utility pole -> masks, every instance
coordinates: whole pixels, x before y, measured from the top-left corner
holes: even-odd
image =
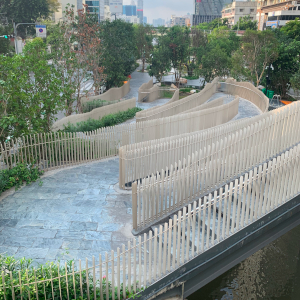
[[[19,25],[38,25],[35,23],[17,23],[16,25],[14,21],[13,23],[14,34],[15,50],[16,54],[20,54],[18,53],[19,51],[18,52],[17,42],[17,29]]]

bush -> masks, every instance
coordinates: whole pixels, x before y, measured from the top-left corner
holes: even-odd
[[[7,169],[0,171],[0,196],[3,191],[4,191],[14,186],[15,186],[17,190],[25,181],[28,184],[35,181],[44,173],[37,168],[39,167],[35,167],[32,165],[26,165],[22,163],[18,163],[18,164],[10,169]]]
[[[64,126],[64,130],[62,131],[69,132],[80,132],[93,131],[104,127],[113,126],[124,122],[134,117],[136,113],[136,112],[141,111],[141,109],[136,107],[132,108],[127,110],[128,111],[119,112],[117,113],[104,116],[102,119],[97,120],[93,119],[89,119],[86,121],[80,122],[75,125],[71,124]]]
[[[179,90],[181,91],[180,92],[184,93],[188,93],[194,88],[183,88]]]
[[[17,260],[13,257],[5,256],[0,254],[0,265],[6,288],[4,292],[3,281],[0,281],[0,299],[30,299],[34,300],[39,299],[88,299],[90,295],[94,295],[93,278],[91,268],[88,273],[84,270],[80,272],[74,267],[74,276],[72,275],[73,267],[73,261],[68,261],[66,268],[52,262],[44,265],[40,265],[34,270],[33,265],[32,267],[33,260],[24,258]],[[115,295],[115,299],[117,299],[117,288],[112,289],[110,281],[109,283],[104,276],[102,280],[104,299],[112,300],[112,290]],[[97,279],[95,288],[97,299],[100,299],[100,294],[99,279]],[[129,293],[127,286],[126,288],[126,299],[134,296],[133,292]],[[109,284],[109,298],[106,297],[106,285]],[[13,285],[17,287],[14,288],[14,298],[13,298],[11,286]],[[22,284],[20,289],[19,284],[19,271]],[[45,282],[35,284],[35,280]],[[121,296],[123,292],[123,286],[121,283]],[[61,275],[66,273],[66,269],[69,276]],[[54,278],[52,286],[50,278]],[[12,272],[12,280],[9,272]],[[82,290],[81,292],[80,283],[82,284]],[[60,280],[56,279],[60,275]],[[138,292],[144,289],[143,288],[137,291]],[[61,287],[61,296],[60,291],[59,287]]]
[[[200,79],[199,78],[199,76],[184,76],[183,78],[190,80]]]
[[[89,112],[96,108],[97,108],[108,105],[114,104],[120,102],[120,100],[110,101],[109,101],[98,99],[99,100],[95,100],[87,102],[82,105],[83,113]]]
[[[163,90],[161,94],[161,98],[172,98],[174,94],[172,91]]]

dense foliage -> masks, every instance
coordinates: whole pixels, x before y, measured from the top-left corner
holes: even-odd
[[[86,121],[80,122],[75,125],[71,124],[65,126],[64,131],[67,132],[84,132],[97,130],[97,129],[105,127],[112,126],[122,123],[134,117],[136,113],[136,112],[141,111],[141,109],[136,107],[134,108],[128,109],[127,111],[119,112],[114,114],[110,114],[105,116],[98,120],[92,119],[90,119]]]
[[[60,72],[60,69],[48,63],[45,45],[40,38],[36,38],[32,42],[28,42],[23,50],[24,55],[16,55],[12,57],[6,56],[0,56],[0,64],[1,68],[0,77],[0,142],[3,143],[9,137],[17,138],[23,135],[42,132],[49,132],[56,113],[61,110],[64,106],[62,99],[64,98],[64,91],[62,81],[64,74]]]
[[[28,184],[35,181],[40,178],[40,177],[43,173],[37,168],[39,167],[35,167],[32,165],[27,165],[20,163],[10,169],[1,170],[0,173],[0,194],[6,190],[11,188],[15,186],[17,190],[25,181]]]

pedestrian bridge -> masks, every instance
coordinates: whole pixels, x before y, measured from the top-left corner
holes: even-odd
[[[52,284],[52,294],[41,298],[52,299],[57,291],[53,290],[54,283],[61,295],[61,280],[70,281],[67,294],[72,300],[76,275],[80,275],[80,294],[88,299],[126,299],[126,285],[129,293],[138,293],[141,299],[165,299],[169,296],[187,296],[276,238],[300,223],[300,170],[299,157],[300,153],[299,106],[297,102],[286,107],[268,112],[268,99],[250,83],[238,83],[231,80],[221,84],[216,80],[200,95],[169,103],[142,115],[146,120],[133,124],[116,126],[87,134],[58,135],[39,138],[39,145],[34,137],[13,142],[13,147],[1,148],[2,165],[23,159],[29,160],[29,149],[35,149],[38,154],[34,159],[46,170],[103,158],[120,154],[120,188],[132,188],[133,231],[138,237],[103,257],[100,254],[97,265],[93,256],[91,266],[86,259],[86,266],[83,270],[79,261],[79,270],[66,269],[65,273],[52,278],[25,283],[44,293],[45,284]],[[252,118],[228,122],[234,117],[235,103],[202,109],[202,97],[209,98],[219,88],[229,94],[246,99],[261,109],[262,114]],[[14,293],[20,289],[21,277],[8,286]],[[82,281],[83,272],[88,279]],[[173,127],[180,121],[182,126]]]

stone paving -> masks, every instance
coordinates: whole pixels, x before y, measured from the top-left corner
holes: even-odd
[[[127,241],[133,237],[131,233],[132,225],[131,196],[129,192],[119,190],[117,186],[119,169],[118,157],[98,162],[46,173],[43,177],[41,186],[36,182],[19,190],[8,196],[3,195],[0,204],[1,211],[0,226],[0,253],[22,257],[33,258],[36,262],[41,263],[48,261],[92,258],[93,254],[97,260],[99,253],[103,254],[107,251],[115,250]]]
[[[118,157],[64,169],[48,172],[41,178],[42,186],[38,181],[15,192],[11,190],[0,195],[0,253],[4,253],[18,257],[25,257],[34,259],[38,263],[44,263],[48,261],[59,261],[83,259],[95,257],[97,262],[99,253],[104,255],[106,251],[116,250],[133,237],[131,233],[132,220],[131,192],[118,190],[118,180],[119,172]],[[150,78],[148,73],[135,72],[132,74],[131,89],[126,98],[137,97],[138,89],[142,83],[147,82]],[[253,104],[246,100],[240,99],[239,112],[235,119],[254,116],[261,113]],[[151,103],[142,103],[143,108],[160,105],[170,100],[168,99],[160,99]],[[222,93],[216,93],[209,101],[224,96],[226,104],[234,98]]]

